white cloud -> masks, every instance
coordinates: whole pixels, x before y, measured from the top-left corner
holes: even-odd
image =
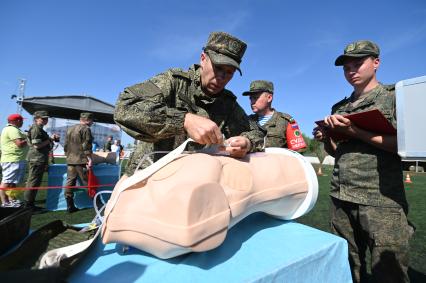
[[[242,11],[234,12],[218,16],[213,16],[209,18],[204,17],[196,18],[191,18],[184,22],[179,23],[180,26],[188,27],[188,32],[182,33],[177,33],[165,26],[163,30],[159,33],[159,36],[150,47],[149,55],[154,56],[158,59],[166,61],[172,60],[178,57],[182,60],[188,60],[199,54],[207,39],[210,32],[215,31],[224,31],[233,34],[244,25],[249,17],[249,13]]]
[[[296,67],[288,68],[278,76],[281,78],[284,79],[290,79],[303,75],[306,71],[310,69],[313,63],[312,61],[312,63],[304,65],[300,65]],[[291,71],[288,70],[291,69]]]
[[[149,51],[149,55],[156,57],[160,60],[166,61],[176,59],[177,56],[183,60],[187,60],[191,58],[196,54],[201,52],[202,42],[206,40],[206,35],[198,36],[192,36],[190,35],[182,37],[182,36],[174,34],[170,34],[166,35],[163,34],[161,40],[157,42],[153,45],[151,50]]]
[[[405,29],[402,31],[396,32],[392,34],[391,38],[387,39],[383,46],[386,46],[386,49],[384,49],[383,54],[388,54],[415,43],[421,42],[426,36],[426,25],[422,25],[416,28]]]

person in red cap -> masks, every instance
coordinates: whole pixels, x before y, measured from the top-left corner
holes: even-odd
[[[1,148],[2,152],[1,156],[2,178],[0,189],[1,206],[6,207],[17,207],[21,205],[19,200],[15,199],[15,195],[11,192],[6,193],[5,188],[14,188],[22,179],[25,173],[27,148],[26,135],[19,129],[22,127],[24,118],[19,114],[12,114],[8,116],[8,123],[1,133]]]

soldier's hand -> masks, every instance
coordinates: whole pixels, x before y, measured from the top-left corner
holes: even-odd
[[[346,118],[341,115],[335,114],[336,115],[332,115],[325,117],[324,121],[325,123],[331,130],[350,135],[353,134],[353,126],[350,120]]]
[[[323,142],[328,136],[327,137],[327,132],[325,128],[323,127],[318,126],[313,129],[312,134],[316,140]]]
[[[52,141],[59,142],[60,138],[59,135],[55,134],[54,135],[53,133],[51,137]]]
[[[237,137],[232,137],[226,140],[225,143],[226,147],[225,150],[231,155],[229,156],[240,158],[244,157],[250,150],[251,144],[247,137],[240,136],[235,136]]]
[[[187,113],[185,116],[184,127],[189,137],[193,139],[196,142],[200,144],[223,144],[223,136],[219,128],[216,123],[204,117],[190,113]]]

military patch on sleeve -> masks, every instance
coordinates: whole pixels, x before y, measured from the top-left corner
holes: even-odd
[[[162,93],[161,89],[151,81],[147,81],[127,88],[128,90],[136,95],[143,96],[155,96]]]

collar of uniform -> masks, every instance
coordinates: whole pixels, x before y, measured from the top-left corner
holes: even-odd
[[[273,113],[270,119],[262,126],[258,122],[260,115],[256,114],[252,114],[255,116],[253,116],[258,126],[259,127],[265,130],[266,128],[266,126],[273,127],[277,126],[276,125],[276,121],[278,114],[278,113],[273,107],[272,109]]]
[[[271,117],[264,125],[264,127],[266,126],[271,127],[275,127],[276,125],[276,121],[278,114],[277,116],[277,112],[273,107],[272,109],[273,113]]]
[[[265,125],[267,124],[266,122],[263,126],[259,124],[259,115],[257,114],[253,114],[249,116],[254,120],[257,125],[261,130],[266,131]]]
[[[195,64],[191,66],[188,72],[189,72],[190,77],[192,81],[196,87],[200,87],[201,83],[200,69],[200,65]]]
[[[361,98],[359,98],[363,100],[357,105],[361,106],[372,103],[376,98],[383,90],[383,86],[379,83],[377,86],[368,92],[363,94]],[[354,93],[352,93],[350,98],[350,102],[354,102],[353,99]]]
[[[200,104],[208,105],[214,103],[219,96],[211,97],[213,96],[206,95],[200,88],[194,95],[194,99],[196,100],[197,104],[202,103]]]

